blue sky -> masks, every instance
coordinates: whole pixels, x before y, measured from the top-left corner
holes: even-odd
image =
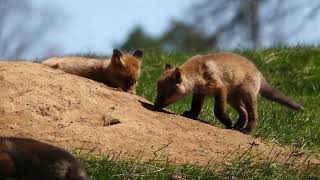
[[[157,36],[161,34],[168,26],[171,19],[181,19],[185,20],[187,8],[197,0],[117,0],[113,1],[109,0],[56,0],[52,1],[44,0],[33,0],[35,6],[50,6],[58,9],[62,9],[65,13],[57,30],[51,32],[48,37],[60,46],[63,54],[68,54],[94,52],[110,54],[115,44],[120,43],[127,37],[127,33],[131,31],[136,25],[142,25],[149,34]],[[288,42],[291,44],[303,43],[312,44],[319,44],[319,37],[320,23],[313,23],[304,27],[303,31],[290,37]],[[299,22],[299,15],[296,15],[295,22],[286,22],[288,28],[293,26]],[[268,44],[273,43],[266,40],[262,43]],[[320,22],[319,19],[315,22]],[[35,51],[34,56],[37,56]]]
[[[38,0],[33,0],[36,6],[48,5],[60,8],[65,11],[65,23],[62,22],[63,26],[56,31],[50,33],[50,37],[54,37],[63,47],[64,53],[75,53],[91,51],[97,52],[108,53],[112,51],[114,44],[122,42],[127,36],[127,33],[134,27],[137,25],[141,25],[145,28],[147,32],[153,35],[160,35],[168,26],[171,18],[182,18],[187,8],[193,1],[177,0],[118,0],[114,1],[108,0],[56,0],[52,1]]]

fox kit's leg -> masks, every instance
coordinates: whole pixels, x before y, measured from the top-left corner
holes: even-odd
[[[188,118],[194,119],[198,119],[197,118],[201,110],[205,96],[206,95],[198,94],[193,94],[191,108],[189,111],[185,111],[182,115]]]
[[[9,154],[5,152],[0,152],[0,180],[4,179],[6,177],[15,177],[16,169],[15,164],[13,160]]]
[[[227,99],[227,93],[226,89],[220,89],[216,92],[215,93],[215,102],[214,113],[215,115],[219,120],[222,123],[229,129],[232,128],[232,121],[228,114],[226,113]]]
[[[238,130],[242,130],[246,124],[248,120],[248,114],[244,104],[243,103],[242,97],[239,96],[239,94],[234,94],[230,99],[230,103],[235,110],[239,113],[239,118],[238,120],[233,127],[234,129]]]
[[[238,130],[243,129],[248,121],[248,114],[244,106],[238,106],[236,109],[239,114],[239,118],[238,120],[233,127],[233,128]]]
[[[257,96],[252,94],[251,94],[247,96],[246,95],[245,102],[246,109],[248,113],[248,122],[246,126],[245,127],[243,132],[247,134],[251,133],[256,127],[257,125],[258,114],[257,111]]]

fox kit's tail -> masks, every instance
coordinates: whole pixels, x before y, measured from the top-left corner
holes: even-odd
[[[297,110],[303,109],[304,107],[291,99],[291,98],[287,96],[279,90],[273,87],[266,82],[267,81],[263,79],[261,84],[260,93],[262,96],[286,106],[292,109]]]

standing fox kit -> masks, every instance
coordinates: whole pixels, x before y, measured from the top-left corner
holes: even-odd
[[[263,96],[295,110],[303,109],[303,106],[295,102],[278,90],[270,85],[268,83],[260,72],[251,61],[239,55],[231,53],[216,53],[207,55],[198,55],[191,58],[179,67],[173,69],[170,65],[166,64],[163,73],[158,82],[157,87],[157,97],[154,105],[158,109],[162,108],[176,102],[192,92],[193,95],[191,109],[182,115],[196,120],[201,110],[205,95],[209,95],[215,97],[214,114],[227,128],[233,128],[246,133],[250,133],[256,128],[258,116],[257,111],[257,97],[259,93]],[[232,121],[226,111],[227,102],[239,113],[239,120],[233,125]]]
[[[57,147],[34,140],[30,139],[10,137],[0,137],[0,179],[14,178],[20,180],[88,180],[90,179],[85,170],[81,167],[79,162],[68,152]]]
[[[111,60],[103,60],[93,59],[82,57],[64,57],[60,58],[54,57],[42,62],[42,64],[49,66],[53,68],[62,70],[66,72],[91,79],[96,81],[101,82],[111,87],[118,88],[121,90],[135,94],[136,83],[140,75],[141,59],[143,56],[143,51],[139,50],[135,50],[132,54],[123,54],[118,50],[114,48]]]

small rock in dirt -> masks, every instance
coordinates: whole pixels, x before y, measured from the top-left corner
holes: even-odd
[[[118,119],[104,119],[104,123],[103,126],[108,126],[118,124],[122,122]]]

